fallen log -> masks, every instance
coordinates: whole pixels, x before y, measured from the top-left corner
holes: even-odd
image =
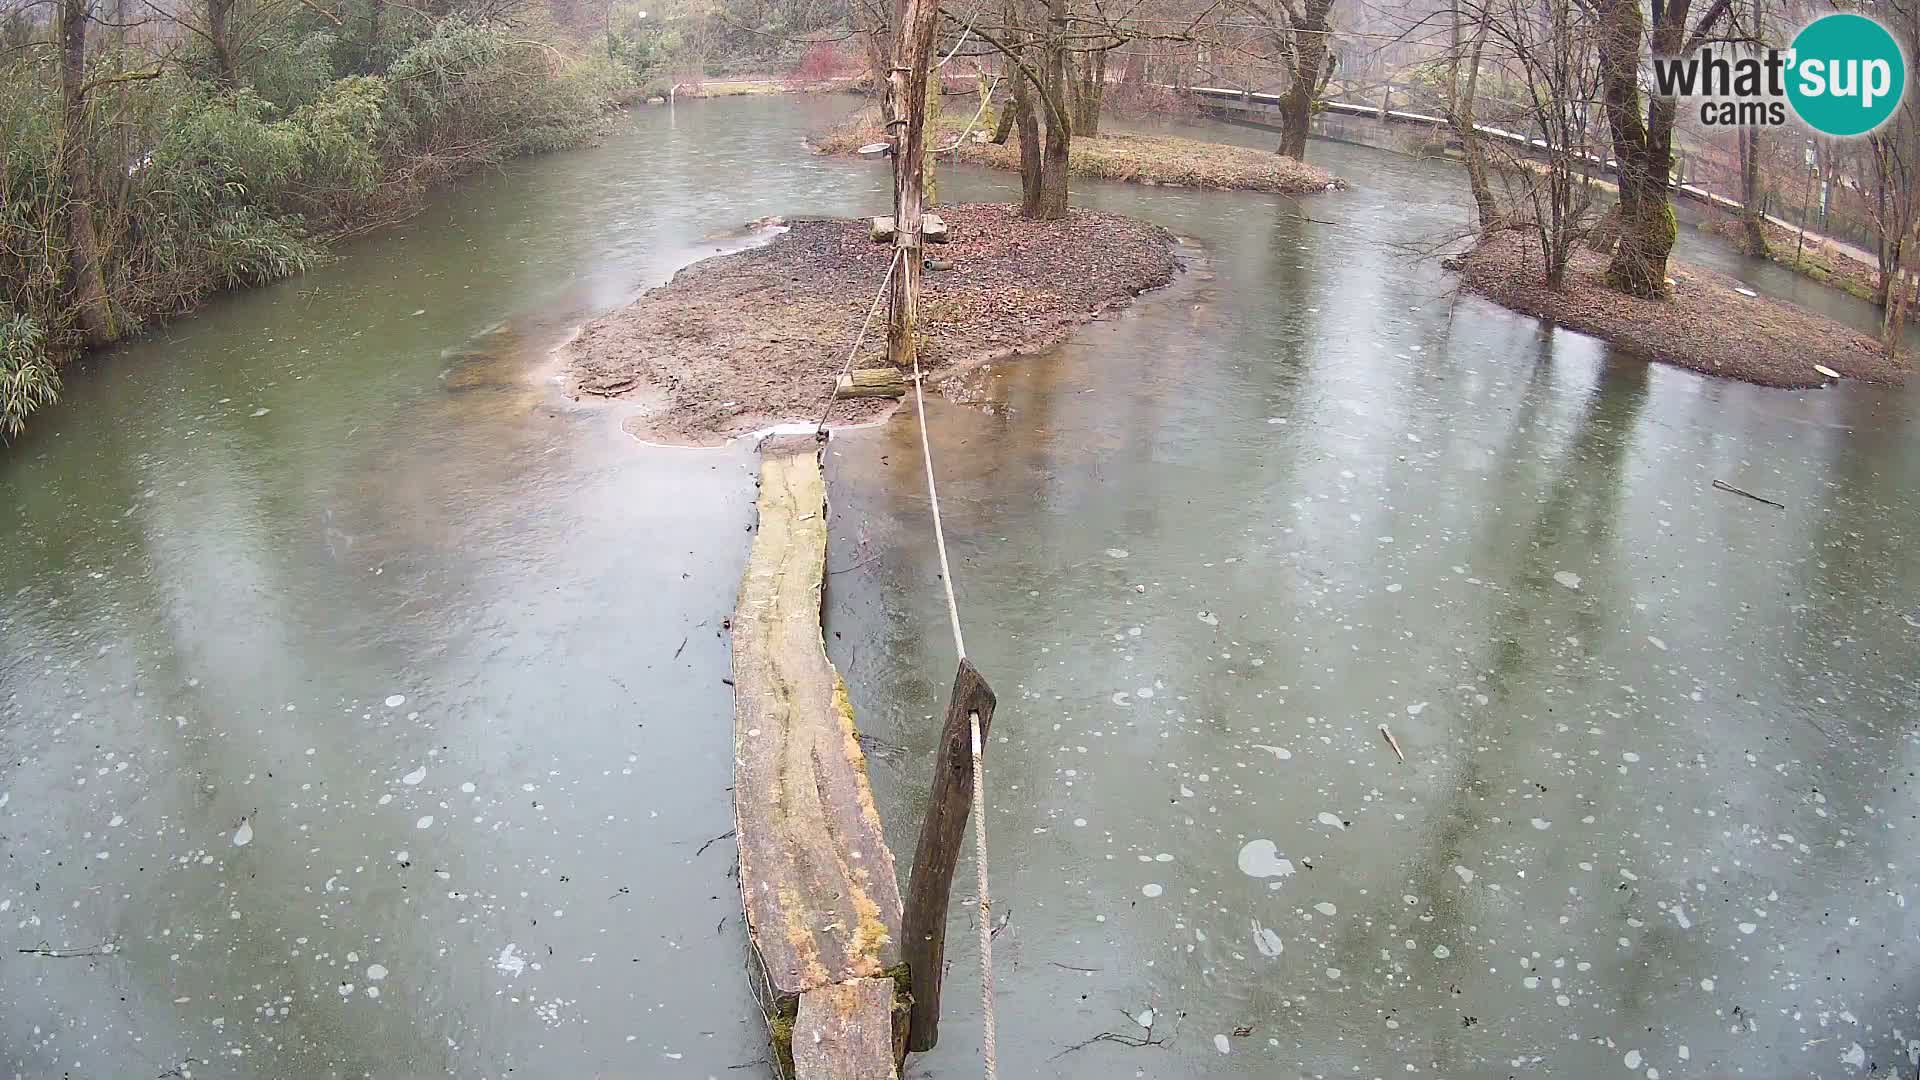
[[[750,943],[780,1075],[825,1080],[891,1078],[904,1052],[905,1004],[877,1008],[875,984],[890,986],[903,974],[898,948],[902,908],[893,855],[885,843],[845,687],[825,654],[820,619],[827,539],[825,487],[814,437],[769,438],[762,446],[759,522],[731,626],[735,693],[735,810],[740,885]],[[796,1053],[796,1031],[835,1032],[836,1046]],[[854,1066],[848,1054],[868,1059]]]

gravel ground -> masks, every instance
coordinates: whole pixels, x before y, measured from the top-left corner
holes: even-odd
[[[1875,340],[1817,314],[1776,299],[1742,294],[1737,280],[1675,260],[1670,263],[1671,299],[1655,301],[1632,298],[1605,285],[1606,259],[1584,249],[1577,250],[1562,291],[1546,289],[1537,240],[1512,230],[1490,236],[1465,258],[1461,279],[1466,287],[1508,307],[1602,339],[1630,353],[1706,373],[1772,387],[1793,388],[1820,386],[1827,380],[1813,368],[1819,363],[1846,377],[1884,383],[1900,383],[1911,371],[1908,357],[1890,361]]]
[[[634,398],[644,407],[629,427],[647,438],[705,444],[782,422],[817,420],[883,279],[892,249],[869,241],[866,221],[798,220],[769,245],[698,262],[627,307],[588,324],[562,354],[575,395]],[[1172,236],[1163,229],[1122,217],[1081,210],[1052,222],[1027,221],[1010,205],[938,206],[950,228],[952,243],[927,246],[928,257],[953,264],[951,270],[930,270],[923,276],[921,363],[932,373],[950,373],[1006,355],[1039,351],[1064,340],[1072,328],[1170,281],[1177,269]],[[837,401],[831,418],[836,424],[871,420],[895,407],[885,399]],[[886,313],[882,304],[854,366],[884,364]]]

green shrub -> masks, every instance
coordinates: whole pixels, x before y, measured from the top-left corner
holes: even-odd
[[[584,143],[599,131],[607,109],[635,92],[636,72],[596,47],[577,60],[540,41],[531,26],[459,14],[436,20],[422,9],[394,4],[370,40],[365,22],[296,14],[268,25],[253,23],[236,55],[237,86],[219,85],[189,47],[164,66],[136,49],[116,50],[101,31],[90,44],[88,117],[63,144],[80,149],[64,163],[57,53],[34,25],[0,24],[24,39],[0,57],[0,332],[0,437],[17,434],[29,413],[53,400],[59,384],[55,365],[80,345],[68,244],[73,227],[67,169],[84,160],[94,189],[91,204],[109,305],[125,328],[187,310],[216,290],[256,285],[304,272],[324,256],[320,238],[406,215],[429,185],[478,166]]]
[[[53,404],[57,399],[61,383],[57,369],[45,350],[45,335],[39,326],[29,317],[0,304],[0,441],[9,441],[23,430],[26,417],[38,409]]]

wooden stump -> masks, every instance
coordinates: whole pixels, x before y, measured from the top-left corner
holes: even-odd
[[[965,837],[973,797],[972,718],[977,716],[983,744],[989,733],[996,703],[994,691],[968,659],[960,659],[935,759],[928,809],[918,840],[903,920],[902,953],[908,963],[912,996],[908,1048],[916,1053],[931,1050],[937,1043],[945,958],[944,951],[952,880]]]
[[[834,996],[839,1021],[829,1025],[818,1013],[814,1030],[843,1032],[847,1046],[811,1061],[843,1064],[855,1049],[886,1047],[886,1054],[851,1071],[797,1072],[798,1077],[845,1080],[891,1077],[896,1064],[893,1011],[865,1004],[877,979],[890,986],[897,966],[901,904],[893,856],[884,841],[844,685],[825,655],[820,620],[827,538],[825,489],[816,439],[800,436],[769,439],[763,444],[758,526],[732,623],[735,694],[735,808],[740,886],[752,949],[764,976],[763,1003],[771,1017],[777,1058],[798,1067],[802,1059],[794,1044],[809,993],[860,981],[857,999]]]

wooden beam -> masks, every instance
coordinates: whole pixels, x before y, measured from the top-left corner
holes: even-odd
[[[896,987],[892,979],[858,979],[809,991],[800,997],[792,1036],[794,1080],[898,1080],[891,1031],[891,1022]]]
[[[807,993],[856,980],[889,980],[898,965],[900,901],[893,855],[885,843],[846,689],[824,652],[820,620],[827,542],[827,506],[818,443],[811,435],[768,439],[763,445],[757,528],[731,626],[735,691],[735,810],[740,885],[753,957],[764,977],[758,991],[773,1023],[776,1057],[792,1059],[792,1025]],[[858,1079],[886,1076],[895,1065],[889,1052]],[[860,1033],[863,1042],[892,1042],[890,1026],[884,1032]]]
[[[983,744],[987,736],[996,703],[995,693],[968,659],[960,659],[937,749],[930,799],[919,836],[902,924],[902,955],[908,965],[912,999],[908,1031],[908,1050],[921,1053],[936,1046],[944,966],[944,943],[952,881],[961,850],[973,792],[971,717],[978,714]]]
[[[836,380],[835,397],[839,399],[873,397],[885,397],[898,398],[904,395],[906,388],[905,378],[898,368],[888,367],[856,369]]]
[[[943,218],[938,215],[930,213],[923,213],[921,230],[923,239],[931,243],[947,243],[950,238],[949,228]],[[870,218],[870,240],[875,243],[891,243],[895,237],[895,219],[891,216]]]

